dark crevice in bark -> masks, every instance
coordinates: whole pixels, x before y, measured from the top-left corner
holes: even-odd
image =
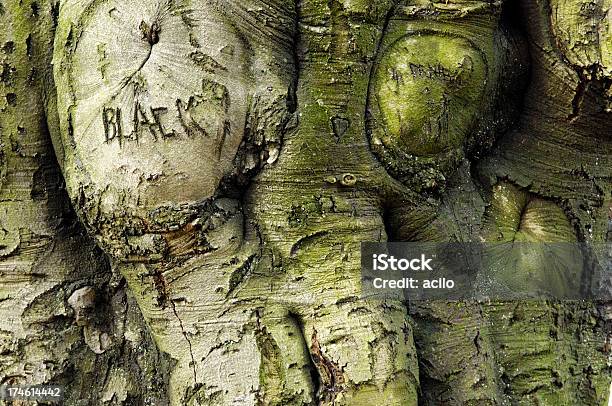
[[[579,79],[576,88],[574,97],[572,100],[572,112],[567,118],[570,123],[576,122],[583,113],[583,106],[586,100],[590,95],[600,99],[605,102],[605,95],[609,90],[612,85],[612,79],[606,78],[602,73],[602,67],[596,63],[584,68],[574,65],[570,65],[577,74]],[[606,107],[601,110],[606,111],[610,107]],[[589,114],[590,112],[585,113]]]
[[[145,22],[146,21],[141,21],[139,28],[143,34],[142,39],[147,41],[151,48],[159,42],[159,35],[161,30],[156,20],[150,25]]]
[[[56,0],[52,2],[50,12],[51,14],[52,26],[54,30],[57,26],[59,15],[59,11],[60,5],[59,0]]]
[[[506,127],[501,130],[486,149],[476,149],[468,153],[473,169],[472,174],[478,174],[474,178],[479,185],[492,186],[478,169],[478,164],[481,158],[486,158],[489,151],[499,151],[504,142],[515,132],[520,130],[520,119],[526,112],[526,91],[533,79],[533,66],[531,50],[528,45],[529,39],[525,23],[528,19],[518,1],[507,1],[503,5],[500,17],[500,26],[510,41],[514,42],[515,47],[526,67],[521,73],[521,80],[510,82],[505,77],[500,79],[502,86],[512,86],[508,88],[504,88],[511,100],[502,97],[496,110],[506,109],[512,107],[513,111],[512,116]],[[514,61],[507,61],[507,63],[514,63]]]
[[[525,17],[522,12],[518,1],[507,1],[502,5],[502,9],[500,17],[500,21],[510,27],[520,28],[523,32],[525,28],[524,21],[525,23]]]
[[[372,138],[369,133],[370,132],[370,128],[369,124],[371,120],[371,113],[369,109],[371,102],[372,95],[371,95],[375,72],[376,70],[376,64],[380,57],[380,53],[382,52],[382,46],[385,37],[388,31],[390,22],[401,2],[396,2],[391,6],[386,15],[382,27],[373,55],[372,63],[370,67],[370,71],[368,75],[368,84],[366,92],[365,105],[364,103],[365,108],[363,117],[365,126],[366,137],[368,145],[368,149],[372,157],[377,161],[378,160],[373,151],[371,142]]]
[[[33,49],[32,39],[32,35],[30,34],[26,39],[26,53],[29,59],[30,58],[32,57]]]
[[[339,393],[343,391],[345,386],[345,379],[342,367],[337,364],[323,353],[316,329],[313,328],[311,340],[310,351],[311,358],[317,372],[318,383],[318,389],[316,393],[320,404],[334,404],[335,399]]]
[[[582,71],[578,71],[579,80],[576,88],[574,97],[572,101],[572,113],[568,117],[568,122],[574,122],[580,115],[581,110],[585,95],[589,86],[590,81]]]
[[[399,236],[397,230],[397,226],[394,221],[391,213],[392,209],[383,204],[383,206],[381,209],[381,217],[387,242],[402,241],[410,241],[410,238],[401,238],[407,236]],[[381,237],[382,240],[378,242],[383,242]]]
[[[235,269],[230,276],[228,292],[226,294],[226,298],[230,298],[232,295],[242,282],[244,282],[252,273],[259,259],[260,255],[256,253],[249,256],[244,263]]]
[[[295,0],[294,7],[294,17],[295,17],[293,30],[292,45],[292,55],[294,70],[294,78],[288,91],[287,104],[287,108],[290,113],[295,113],[298,107],[297,90],[299,83],[299,77],[301,69],[298,51],[298,45],[300,42],[300,35],[299,24],[301,17],[301,0]]]
[[[193,373],[194,379],[194,385],[198,385],[197,374],[196,368],[197,366],[193,352],[192,344],[184,328],[182,320],[179,316],[174,302],[172,299],[170,302],[173,312],[177,319],[179,323],[181,330],[182,334],[187,342],[190,354]]]
[[[151,275],[153,278],[155,288],[158,294],[157,297],[157,303],[163,310],[166,306],[168,297],[167,290],[167,283],[161,269],[156,267],[152,270],[153,274]]]

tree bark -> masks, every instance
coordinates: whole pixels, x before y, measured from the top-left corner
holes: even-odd
[[[0,254],[0,385],[53,384],[66,386],[66,404],[163,404],[166,397],[163,365],[168,363],[154,346],[138,308],[121,279],[111,273],[106,259],[78,223],[69,203],[51,145],[48,126],[57,121],[45,113],[46,94],[52,81],[50,67],[57,3],[6,1],[0,4],[0,111],[1,153],[0,223],[2,227]]]
[[[517,301],[411,302],[362,298],[359,249],[363,241],[496,242],[514,241],[583,243],[588,259],[602,264],[598,274],[552,274],[543,266],[534,275],[507,268],[501,278],[523,285],[555,285],[563,290],[610,289],[612,222],[611,1],[571,0],[477,1],[205,0],[100,0],[22,1],[0,0],[0,131],[2,138],[0,220],[0,384],[65,384],[68,405],[418,405],[605,405],[609,398],[612,307],[606,302]]]

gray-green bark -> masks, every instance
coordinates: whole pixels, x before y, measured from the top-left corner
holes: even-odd
[[[63,182],[53,154],[46,119],[44,95],[51,77],[50,69],[55,5],[50,2],[2,1],[0,5],[0,131],[1,135],[0,226],[0,384],[29,385],[55,383],[67,387],[67,404],[120,404],[143,403],[163,404],[166,397],[163,369],[158,371],[160,365],[169,364],[154,346],[136,303],[126,291],[125,282],[111,273],[106,259],[77,222],[63,187]],[[81,300],[81,293],[88,291],[89,295]]]
[[[201,0],[64,0],[54,4],[0,0],[0,125],[2,148],[0,312],[0,382],[68,384],[70,404],[275,405],[506,405],[606,405],[610,381],[611,310],[602,303],[407,303],[361,299],[359,244],[363,241],[485,241],[584,242],[599,261],[609,265],[610,219],[612,184],[610,1],[565,0],[479,1]],[[535,279],[573,289],[581,283],[543,273]],[[51,154],[51,138],[72,206],[67,202],[59,170]]]

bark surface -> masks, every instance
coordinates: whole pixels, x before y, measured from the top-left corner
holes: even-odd
[[[553,274],[545,270],[525,275],[508,270],[502,277],[515,284],[555,285],[567,291],[594,288],[612,268],[612,37],[610,0],[435,1],[283,0],[0,0],[0,384],[66,384],[68,405],[607,405],[611,380],[612,306],[602,302],[405,302],[362,299],[359,250],[361,241],[581,242],[587,249],[574,254],[603,264],[598,274]]]

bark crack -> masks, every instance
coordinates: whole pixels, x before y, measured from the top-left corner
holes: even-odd
[[[342,367],[324,355],[319,341],[316,329],[313,328],[311,340],[310,351],[312,360],[318,373],[319,383],[319,393],[316,394],[319,399],[319,404],[325,404],[329,403],[333,404],[336,397],[343,390],[345,383],[345,379]]]
[[[242,282],[243,282],[251,275],[254,270],[256,262],[259,256],[257,253],[251,255],[238,267],[233,271],[230,277],[228,291],[225,298],[229,298],[232,295]]]
[[[294,76],[288,92],[287,103],[287,108],[290,113],[295,113],[298,106],[297,93],[300,71],[301,71],[299,53],[298,49],[300,42],[300,30],[301,8],[301,0],[295,0],[294,9],[295,17],[293,30],[293,38],[292,55],[294,67]]]
[[[159,34],[161,30],[158,23],[154,22],[149,26],[145,21],[141,21],[139,28],[142,33],[142,39],[148,43],[149,47],[148,52],[143,61],[135,71],[123,80],[119,88],[115,93],[109,100],[114,101],[119,94],[131,83],[133,78],[141,71],[152,56],[153,46],[159,42]]]
[[[197,379],[196,364],[191,341],[190,340],[184,327],[183,322],[177,312],[175,304],[173,300],[170,301],[172,308],[173,312],[179,322],[182,334],[187,342],[188,344],[190,354],[193,373],[194,379],[194,385],[197,385],[198,381]]]
[[[369,124],[371,120],[371,114],[369,110],[370,103],[372,96],[371,94],[372,90],[372,84],[376,70],[376,65],[381,53],[385,37],[389,29],[389,25],[396,12],[399,2],[392,5],[386,15],[381,31],[380,36],[377,42],[373,55],[372,63],[370,67],[370,71],[368,75],[368,80],[365,101],[364,120],[366,133],[368,142],[369,150],[372,151],[372,147],[369,135],[370,135],[370,128]]]

